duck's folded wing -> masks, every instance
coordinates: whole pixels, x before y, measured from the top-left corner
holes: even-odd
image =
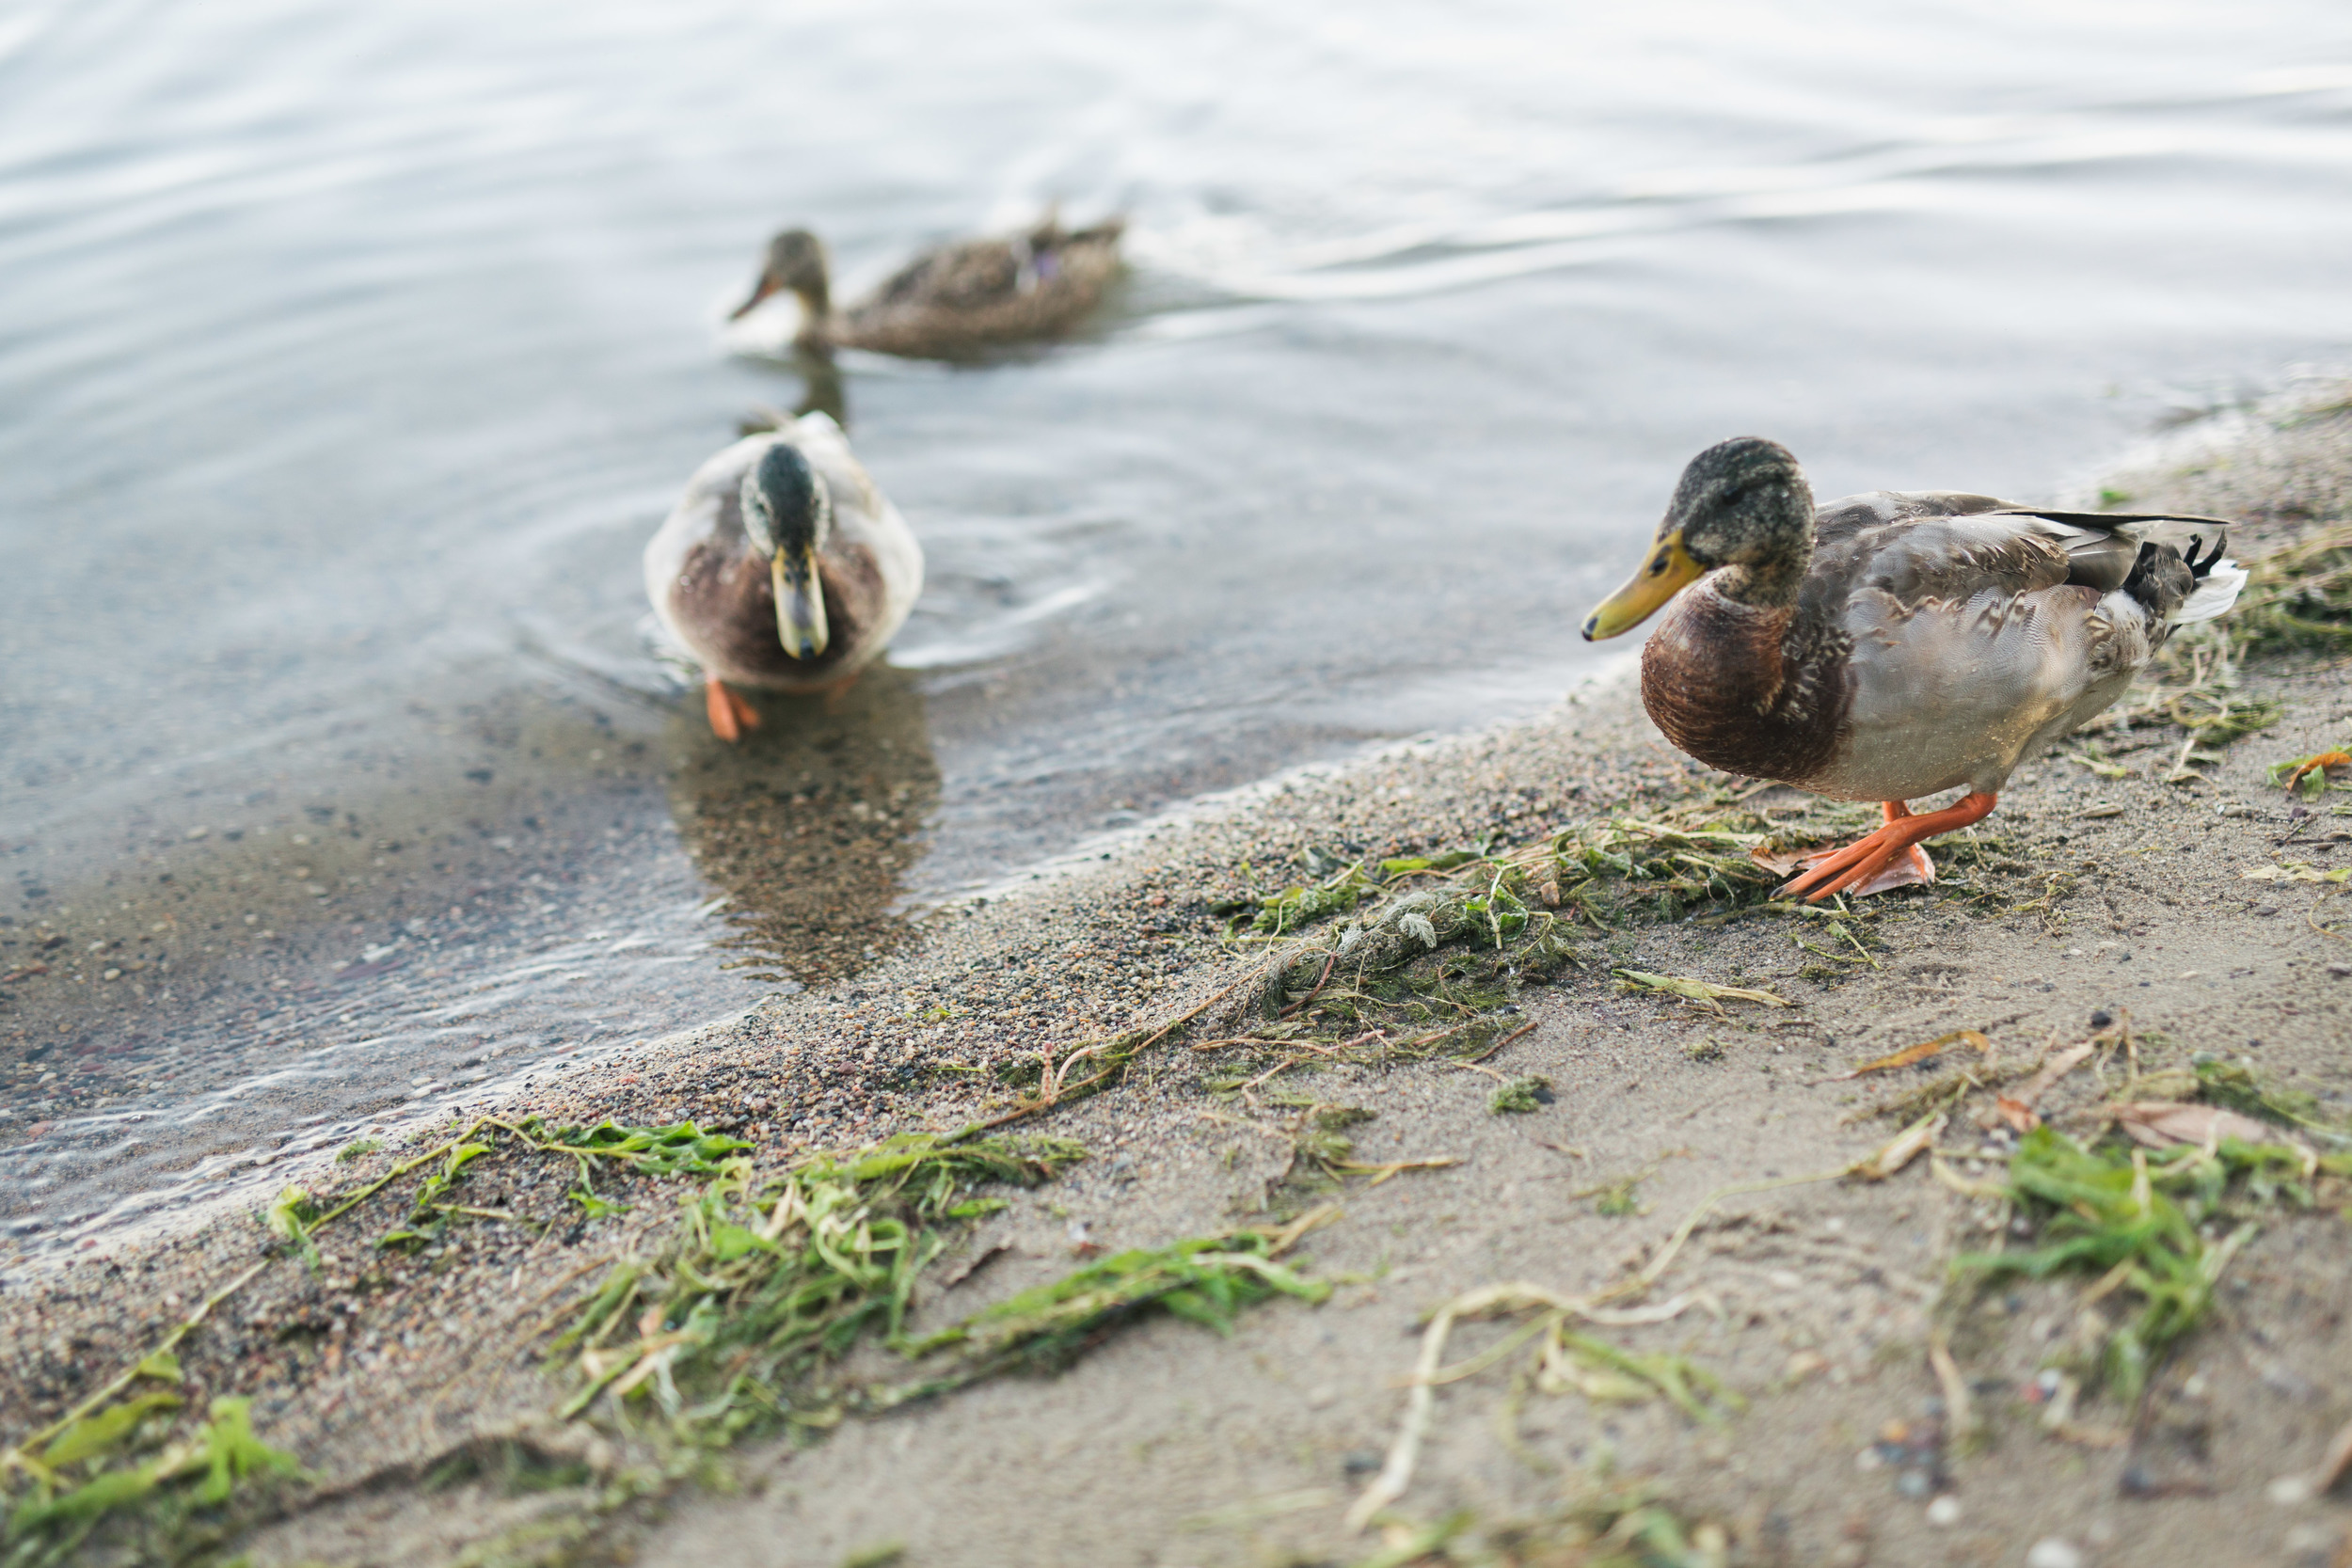
[[[1801,592],[1804,610],[1821,623],[1843,620],[1845,610],[1865,594],[1899,611],[1931,604],[1965,604],[1990,592],[2008,597],[2069,583],[2076,571],[2069,546],[2075,530],[1998,509],[2006,504],[1988,498],[1955,494],[1883,492],[1836,502],[1820,510],[1813,564]]]
[[[918,307],[944,309],[972,309],[999,300],[1017,293],[1022,260],[1011,245],[999,238],[957,242],[922,255],[895,273],[852,309],[852,314]]]
[[[2097,514],[2028,507],[1979,495],[1954,492],[1878,492],[1835,501],[1820,509],[1816,559],[1846,552],[1870,564],[1872,581],[1900,597],[1966,598],[1980,587],[2006,585],[2016,593],[2052,584],[2047,573],[2062,558],[2065,572],[2054,580],[2112,593],[2128,579],[2143,544],[2171,544],[2193,567],[2201,589],[2175,619],[2202,619],[2226,609],[2235,588],[2203,591],[2231,525],[2222,519],[2170,514],[2146,515]],[[2222,578],[2243,579],[2233,565],[2222,563]]]
[[[2073,512],[2001,503],[1998,509],[2003,513],[2036,517],[2085,531],[2125,533],[2147,542],[2170,543],[2178,547],[2194,536],[2209,544],[2223,536],[2234,524],[2225,519],[2178,514],[2136,515]]]

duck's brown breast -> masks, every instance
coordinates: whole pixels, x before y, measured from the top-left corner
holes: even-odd
[[[767,562],[706,542],[690,551],[672,597],[672,612],[679,626],[691,629],[694,652],[713,673],[739,683],[783,689],[807,689],[828,684],[872,655],[867,632],[881,615],[885,591],[871,551],[862,545],[828,549],[818,562],[828,626],[827,649],[814,659],[794,658],[785,652],[777,628],[773,588]]]
[[[1641,686],[1646,712],[1674,745],[1709,767],[1745,776],[1800,784],[1825,769],[1838,752],[1851,702],[1846,640],[1833,632],[1808,632],[1791,610],[1758,609],[1727,600],[1702,582],[1680,596],[1644,649]]]

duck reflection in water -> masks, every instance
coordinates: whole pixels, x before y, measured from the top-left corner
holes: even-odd
[[[922,696],[909,672],[875,665],[845,693],[763,699],[768,721],[739,746],[714,746],[698,715],[681,711],[672,721],[664,745],[673,765],[669,801],[683,842],[701,874],[729,898],[724,916],[735,931],[720,944],[738,953],[727,965],[756,980],[818,983],[859,972],[906,941],[910,927],[896,911],[909,870],[924,852],[923,830],[940,800],[941,783],[928,734]]]
[[[831,356],[797,349],[782,363],[801,377],[803,393],[789,414],[767,404],[756,404],[738,424],[738,436],[749,436],[783,429],[803,415],[823,413],[846,432],[850,425],[845,382],[838,365]]]

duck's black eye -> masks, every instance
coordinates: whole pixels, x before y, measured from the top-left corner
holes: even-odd
[[[1746,498],[1747,492],[1745,485],[1732,487],[1724,491],[1720,498],[1720,504],[1728,507],[1736,507],[1742,503]]]

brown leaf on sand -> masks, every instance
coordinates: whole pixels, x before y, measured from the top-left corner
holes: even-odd
[[[2002,1095],[1996,1097],[1996,1110],[2000,1117],[2018,1133],[2029,1132],[2042,1124],[2042,1119],[2029,1102],[2022,1099]]]
[[[2048,1058],[2014,1096],[2004,1094],[1996,1096],[1995,1108],[1998,1116],[2016,1132],[2022,1134],[2042,1125],[2037,1107],[2039,1100],[2054,1084],[2091,1055],[2096,1048],[2094,1043],[2086,1042]]]
[[[2331,1490],[2352,1466],[2352,1421],[2348,1423],[2336,1434],[2321,1463],[2315,1483],[2317,1493],[2324,1496]]]
[[[2308,773],[2319,771],[2325,778],[2352,768],[2352,756],[2340,750],[2330,750],[2283,765],[2288,768],[2283,782],[2287,793],[2293,794]]]
[[[2307,1175],[2317,1167],[2315,1154],[2276,1128],[2237,1112],[2209,1105],[2163,1101],[2142,1101],[2110,1106],[2112,1119],[2136,1142],[2154,1148],[2185,1144],[2212,1148],[2226,1138],[2247,1144],[2293,1148],[2302,1159]]]
[[[1854,889],[1848,890],[1848,897],[1862,897],[1910,885],[1932,885],[1935,879],[1932,863],[1924,854],[1898,855],[1886,867]],[[1840,846],[1797,850],[1772,850],[1759,847],[1750,850],[1751,859],[1766,869],[1787,876],[1808,868],[1839,851]]]
[[[1850,1167],[1848,1173],[1870,1180],[1883,1180],[1898,1173],[1920,1153],[1931,1147],[1949,1118],[1945,1115],[1939,1115],[1915,1124],[1890,1141],[1876,1152]]]
[[[2096,1049],[2095,1043],[2088,1041],[2048,1059],[2019,1091],[2015,1098],[2029,1109],[2038,1105],[2039,1099],[2057,1082],[2090,1056]]]
[[[1866,1063],[1846,1072],[1834,1075],[1823,1082],[1844,1082],[1868,1073],[1909,1066],[1934,1056],[1954,1044],[1967,1043],[1987,1056],[1992,1051],[1991,1041],[1981,1033],[1972,1029],[1961,1029]]]

